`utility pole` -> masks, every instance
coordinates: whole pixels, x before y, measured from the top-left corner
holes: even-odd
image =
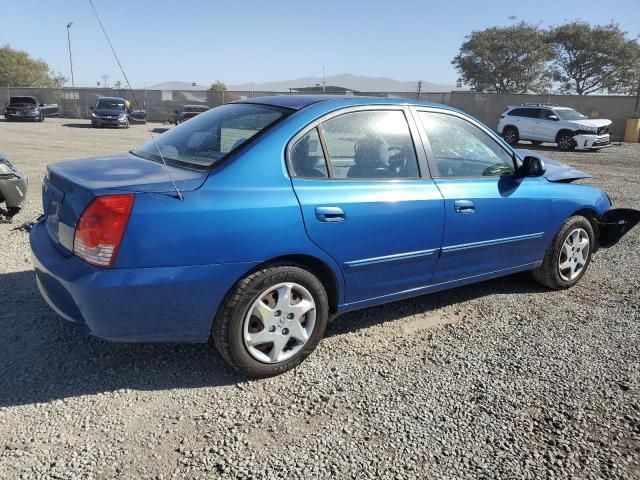
[[[106,73],[99,77],[103,79],[103,88],[108,88],[108,86],[107,81],[109,77]]]
[[[638,85],[636,96],[635,106],[634,117],[636,118],[640,118],[640,109],[639,111],[640,105],[640,80],[639,78]]]
[[[423,83],[420,79],[417,84],[417,100],[421,100],[422,88]]]
[[[70,64],[71,79],[72,87],[72,92],[74,108],[75,112],[74,112],[76,117],[79,117],[79,109],[76,100],[75,86],[73,66],[72,57],[72,53],[70,35],[70,30],[73,24],[73,21],[67,24],[68,43],[68,47]]]
[[[322,69],[322,86],[323,94],[326,94],[326,90],[325,73],[325,67],[323,64]]]

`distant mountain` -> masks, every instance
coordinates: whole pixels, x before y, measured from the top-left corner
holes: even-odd
[[[375,92],[379,91],[392,92],[411,92],[416,90],[418,81],[400,81],[386,77],[375,77],[359,76],[351,74],[339,74],[325,77],[325,85],[338,86],[357,91],[366,92]],[[288,92],[290,88],[297,88],[313,86],[323,83],[321,77],[302,77],[297,79],[257,83],[248,83],[228,85],[229,90],[236,91],[248,91],[252,90],[259,91]],[[190,82],[168,81],[147,88],[158,90],[206,90],[208,86],[199,85],[193,86]],[[444,85],[423,81],[422,92],[447,92],[460,89],[453,85]]]

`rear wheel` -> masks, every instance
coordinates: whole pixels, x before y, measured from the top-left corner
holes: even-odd
[[[511,126],[507,127],[503,130],[503,137],[508,144],[513,145],[517,145],[519,141],[519,133],[517,129],[517,128]]]
[[[575,285],[582,277],[590,264],[594,243],[594,235],[593,228],[589,220],[581,216],[573,216],[564,223],[545,255],[542,265],[532,272],[535,280],[543,285],[553,289],[566,289]]]
[[[226,362],[245,375],[256,378],[273,376],[294,368],[313,352],[324,334],[328,318],[328,299],[325,289],[317,277],[307,270],[298,266],[280,264],[267,267],[249,275],[236,284],[227,296],[216,317],[212,330],[214,344]]]
[[[563,132],[558,135],[557,140],[557,145],[559,150],[564,151],[570,151],[574,149],[577,144],[573,138],[573,134],[569,132]]]

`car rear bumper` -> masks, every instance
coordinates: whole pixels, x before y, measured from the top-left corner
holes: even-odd
[[[589,134],[581,134],[573,137],[576,144],[576,149],[597,149],[606,148],[611,146],[610,135],[608,134],[603,135]]]
[[[30,240],[37,285],[43,297],[53,310],[66,320],[85,327],[93,336],[111,341],[126,342],[206,342],[209,336],[212,322],[219,304],[228,290],[254,264],[246,263],[127,269],[105,269],[92,266],[73,256],[65,257],[51,244],[44,223],[40,222],[33,227],[30,234]]]

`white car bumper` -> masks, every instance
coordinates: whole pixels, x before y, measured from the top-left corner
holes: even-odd
[[[609,147],[611,146],[610,135],[608,134],[603,135],[589,134],[581,134],[573,137],[573,138],[576,143],[576,149],[597,149]]]

